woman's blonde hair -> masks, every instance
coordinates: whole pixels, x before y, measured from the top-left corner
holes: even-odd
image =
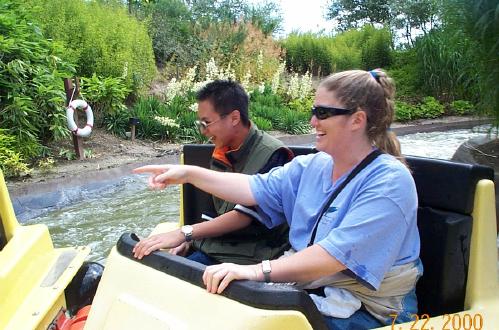
[[[391,131],[390,126],[394,118],[394,105],[395,85],[392,79],[381,69],[376,69],[371,71],[353,70],[340,72],[333,74],[326,78],[320,83],[319,88],[324,88],[329,91],[334,92],[335,97],[340,101],[345,108],[350,109],[363,110],[367,116],[367,122],[366,133],[375,146],[381,150],[394,156],[406,164],[401,154],[400,144],[395,134]]]

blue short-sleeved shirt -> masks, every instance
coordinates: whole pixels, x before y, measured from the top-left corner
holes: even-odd
[[[377,289],[390,267],[408,263],[418,259],[420,246],[419,235],[417,227],[417,195],[414,181],[408,169],[400,162],[390,155],[382,154],[359,173],[339,194],[322,217],[317,230],[315,242],[348,268],[361,283],[372,289]],[[258,204],[258,210],[265,225],[270,228],[287,221],[290,227],[289,239],[292,247],[298,251],[307,247],[318,215],[334,190],[345,180],[349,173],[345,174],[333,184],[332,179],[333,159],[326,153],[320,152],[316,154],[298,156],[285,166],[276,168],[265,174],[251,176],[250,181],[251,190]]]

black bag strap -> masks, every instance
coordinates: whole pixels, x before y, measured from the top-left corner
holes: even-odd
[[[348,176],[345,180],[332,194],[328,200],[324,205],[318,217],[313,229],[310,240],[307,246],[313,245],[320,220],[326,211],[334,200],[350,181],[361,171],[366,167],[380,155],[383,153],[379,149],[375,149],[360,162]]]

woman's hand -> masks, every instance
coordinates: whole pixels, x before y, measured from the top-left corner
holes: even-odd
[[[145,173],[149,173],[150,175],[148,183],[151,188],[158,189],[164,189],[167,185],[174,184],[181,184],[185,183],[188,175],[188,170],[189,166],[185,165],[174,165],[169,164],[165,165],[149,165],[140,167],[133,170],[134,173],[138,174]]]
[[[159,234],[151,236],[138,242],[133,249],[133,253],[135,258],[140,259],[154,251],[161,249],[171,248],[175,248],[185,242],[185,236],[178,230]]]
[[[203,277],[203,281],[206,286],[207,291],[211,293],[222,293],[232,280],[237,280],[246,279],[248,280],[263,281],[263,275],[260,264],[252,265],[240,265],[229,263],[215,265],[206,267]]]

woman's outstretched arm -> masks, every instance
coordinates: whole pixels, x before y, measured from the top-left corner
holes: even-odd
[[[244,174],[220,172],[209,170],[201,167],[188,165],[169,165],[149,165],[137,168],[132,171],[135,173],[150,173],[149,184],[152,188],[158,189],[162,189],[171,184],[177,184],[190,183],[202,190],[227,201],[244,205],[251,206],[257,204],[250,188],[249,180],[249,176]]]

